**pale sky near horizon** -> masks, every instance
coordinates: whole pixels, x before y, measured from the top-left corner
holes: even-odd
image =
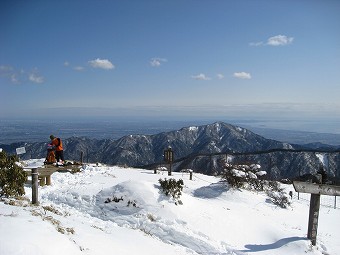
[[[235,0],[139,1],[99,1],[79,0],[65,1],[1,0],[0,5],[0,117],[19,116],[32,117],[57,114],[73,115],[84,114],[152,115],[239,116],[258,118],[340,118],[340,0]]]

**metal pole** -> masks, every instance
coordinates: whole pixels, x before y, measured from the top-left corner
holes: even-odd
[[[32,204],[36,204],[40,203],[38,201],[38,170],[37,168],[33,168],[31,171],[32,183]]]

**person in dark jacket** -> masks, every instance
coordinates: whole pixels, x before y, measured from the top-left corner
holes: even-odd
[[[64,159],[63,148],[62,142],[60,138],[56,137],[53,135],[50,136],[51,142],[55,150],[55,155],[57,162],[62,164],[64,163]]]

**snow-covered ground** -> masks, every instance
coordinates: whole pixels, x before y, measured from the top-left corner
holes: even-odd
[[[227,185],[215,177],[195,174],[191,182],[188,173],[174,173],[171,178],[182,179],[185,185],[181,199],[184,205],[177,205],[160,191],[158,180],[168,178],[167,172],[155,174],[150,170],[90,165],[77,174],[65,173],[53,173],[51,186],[39,187],[39,206],[32,206],[26,201],[17,201],[15,205],[9,205],[9,200],[0,202],[0,255],[50,255],[54,254],[73,255],[82,254],[91,255],[114,254],[124,255],[141,254],[156,255],[205,254],[218,254],[239,255],[244,254],[279,255],[308,254],[312,255],[321,254],[340,255],[340,210],[325,206],[321,206],[320,212],[317,245],[313,247],[306,237],[309,211],[309,201],[304,199],[297,200],[295,195],[291,207],[287,209],[280,208],[271,203],[265,194],[241,190],[228,189]],[[31,199],[31,188],[26,186],[26,197]],[[29,164],[40,165],[43,160],[31,160]],[[293,190],[293,186],[286,186],[287,191]]]

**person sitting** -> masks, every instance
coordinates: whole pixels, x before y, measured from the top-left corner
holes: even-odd
[[[46,158],[44,162],[44,164],[52,164],[56,163],[55,152],[54,153],[54,148],[52,144],[48,144],[47,147],[47,154]]]
[[[57,163],[64,164],[64,160],[63,147],[62,142],[60,138],[56,137],[53,135],[50,136],[51,142],[51,144],[54,146],[55,150],[55,155]]]

